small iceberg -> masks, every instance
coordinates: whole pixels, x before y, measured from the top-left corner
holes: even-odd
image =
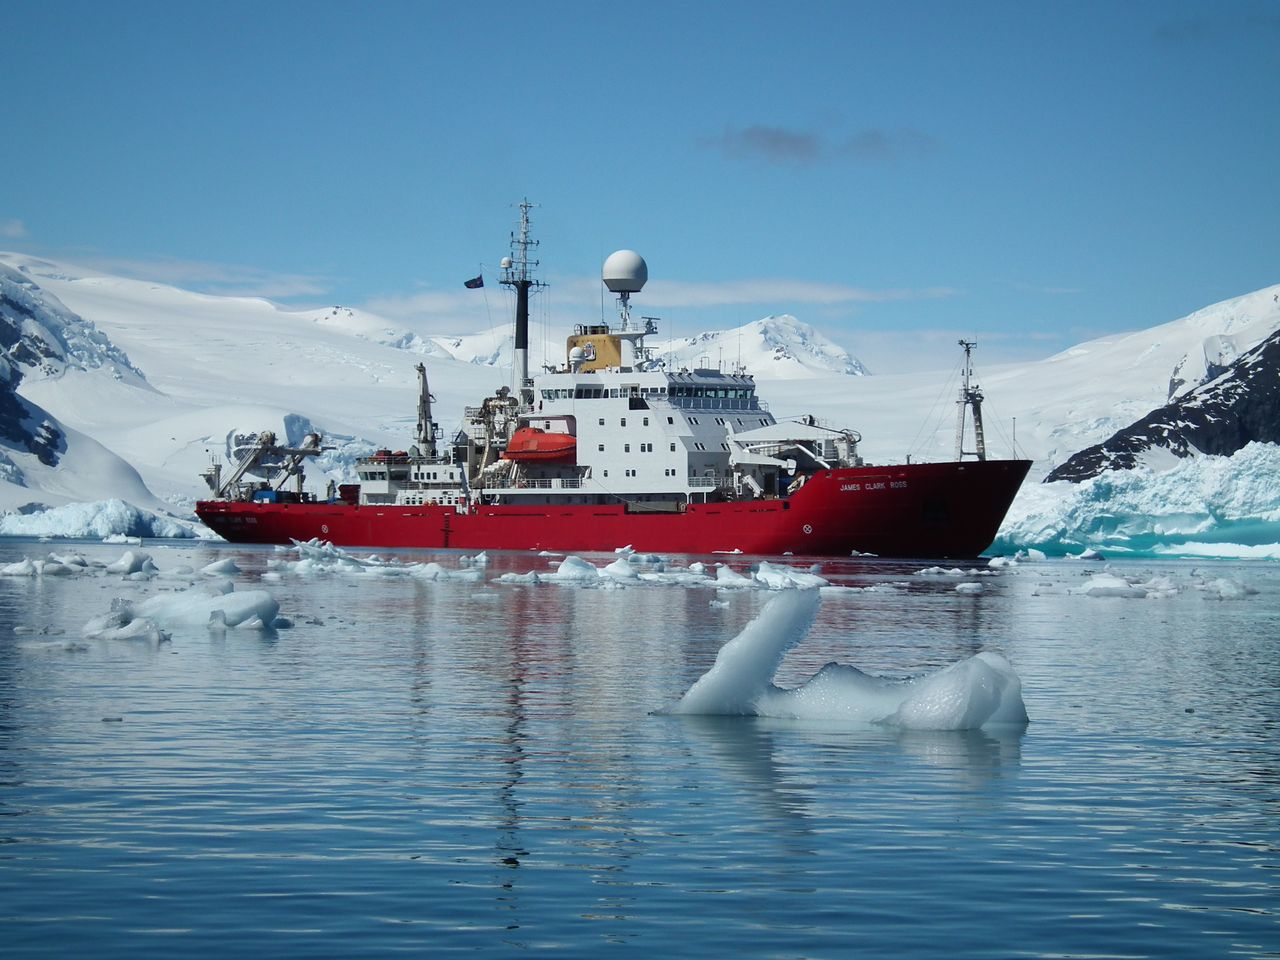
[[[721,649],[714,664],[666,714],[750,716],[876,724],[916,730],[974,730],[982,727],[1024,725],[1029,721],[1021,695],[1021,681],[1005,657],[985,651],[930,674],[909,680],[890,680],[869,675],[851,666],[829,663],[801,686],[785,690],[771,682],[787,651],[806,636],[818,612],[821,594],[816,589],[782,589],[758,616]]]

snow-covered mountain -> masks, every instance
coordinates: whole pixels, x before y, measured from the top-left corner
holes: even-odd
[[[376,447],[404,448],[416,422],[416,362],[425,357],[437,411],[450,433],[450,418],[509,380],[510,335],[506,324],[479,333],[449,337],[420,334],[365,311],[343,306],[294,311],[260,299],[207,296],[164,285],[116,277],[18,254],[0,254],[12,306],[10,356],[40,357],[8,390],[23,412],[9,415],[34,437],[45,420],[62,438],[57,467],[50,468],[12,438],[2,448],[14,466],[0,480],[0,509],[117,497],[148,508],[163,501],[176,515],[188,515],[192,501],[206,492],[199,476],[212,454],[227,458],[236,436],[269,428],[287,438],[317,429],[333,447],[310,472],[314,489],[347,477],[353,458]],[[1027,543],[1073,545],[1087,528],[1057,523],[1059,508],[1105,512],[1102,501],[1083,506],[1057,484],[1038,484],[1053,467],[1194,388],[1280,328],[1280,285],[1210,307],[1152,329],[1091,341],[1037,363],[983,369],[980,344],[977,353],[992,456],[1026,455],[1037,463],[1010,516],[1009,528],[1027,532]],[[859,362],[793,317],[769,317],[732,330],[648,344],[674,366],[743,365],[761,381],[761,395],[780,419],[810,413],[863,434],[862,454],[871,462],[951,458],[957,382],[941,374],[863,376]],[[560,358],[566,332],[533,326],[530,359]]]
[[[1215,362],[1205,373],[1213,378],[1195,386],[1104,441],[1080,451],[1050,473],[1046,482],[1065,480],[1078,483],[1107,471],[1132,469],[1161,455],[1183,459],[1199,454],[1231,456],[1251,442],[1280,444],[1280,331],[1276,331],[1220,369]]]
[[[827,338],[810,325],[786,314],[767,317],[730,330],[708,332],[659,344],[658,350],[670,367],[691,369],[701,367],[729,369],[741,367],[759,380],[788,379],[808,379],[837,375],[861,376],[869,373],[862,363]]]

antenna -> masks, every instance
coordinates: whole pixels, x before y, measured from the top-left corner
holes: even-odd
[[[511,235],[512,256],[504,257],[500,264],[505,274],[500,282],[515,289],[517,296],[514,342],[517,393],[522,404],[531,406],[533,401],[533,391],[528,369],[528,333],[529,313],[528,309],[530,288],[543,288],[543,282],[532,279],[532,272],[539,264],[538,260],[530,258],[530,251],[538,246],[538,241],[531,239],[529,211],[536,205],[524,198],[519,205],[520,213],[519,233]]]

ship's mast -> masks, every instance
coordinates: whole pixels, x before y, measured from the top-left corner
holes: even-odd
[[[418,424],[418,443],[421,450],[425,452],[428,459],[433,460],[437,459],[438,453],[436,439],[438,431],[432,416],[431,403],[433,398],[429,391],[425,365],[420,362],[416,367],[419,383]]]
[[[956,438],[956,461],[962,460],[966,453],[963,448],[966,416],[966,409],[971,407],[974,427],[975,449],[971,454],[981,461],[986,459],[985,443],[981,410],[983,395],[979,387],[971,384],[972,371],[971,352],[977,343],[960,339],[959,344],[964,349],[964,356],[960,394],[958,401],[958,414]]]
[[[530,258],[530,251],[538,246],[538,241],[531,239],[529,233],[529,211],[534,205],[525,198],[520,204],[520,225],[518,234],[513,232],[511,239],[512,255],[503,259],[502,266],[504,273],[501,283],[514,288],[517,297],[514,340],[515,365],[517,381],[516,387],[519,400],[523,408],[531,407],[533,400],[532,382],[529,377],[528,358],[529,295],[532,288],[545,286],[542,282],[532,278],[532,271],[540,264],[538,260]]]

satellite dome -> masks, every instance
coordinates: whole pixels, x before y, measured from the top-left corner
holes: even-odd
[[[648,278],[647,264],[639,254],[631,250],[619,250],[610,255],[604,262],[602,273],[603,281],[612,293],[635,293],[641,291]]]

